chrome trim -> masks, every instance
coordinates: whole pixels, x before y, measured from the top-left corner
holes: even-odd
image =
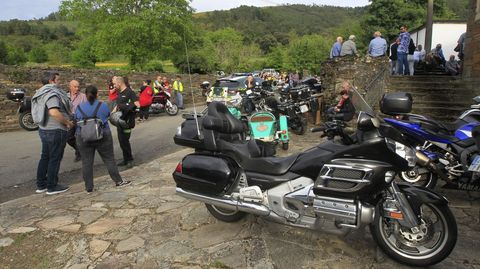
[[[176,190],[176,194],[186,198],[209,204],[231,210],[236,210],[257,215],[264,216],[268,216],[270,213],[270,209],[264,205],[253,203],[249,203],[236,200],[232,200],[229,196],[218,197],[214,197],[196,193],[190,192],[177,187]]]
[[[476,109],[471,109],[466,111],[463,113],[462,114],[459,118],[460,119],[462,119],[472,113],[476,112],[480,113],[480,109],[474,108]],[[474,106],[473,104],[472,107]]]

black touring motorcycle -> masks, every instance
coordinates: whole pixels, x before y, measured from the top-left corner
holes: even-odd
[[[33,122],[33,118],[31,112],[31,97],[26,97],[25,94],[26,91],[22,89],[14,89],[7,91],[6,95],[8,99],[17,103],[18,103],[18,108],[17,113],[20,127],[28,131],[34,131],[38,129],[38,125]]]
[[[439,262],[446,258],[454,248],[457,237],[457,224],[445,198],[428,189],[394,182],[395,174],[415,165],[415,151],[406,144],[398,131],[365,112],[359,112],[356,137],[359,142],[350,146],[328,141],[303,152],[286,157],[264,157],[255,140],[243,140],[244,124],[230,114],[226,106],[217,102],[211,102],[205,115],[186,117],[174,138],[176,144],[195,148],[195,153],[186,155],[173,172],[177,195],[205,203],[207,209],[217,219],[227,222],[238,221],[248,213],[287,225],[339,234],[344,234],[368,224],[374,239],[383,251],[392,258],[402,263],[415,266],[428,266]]]

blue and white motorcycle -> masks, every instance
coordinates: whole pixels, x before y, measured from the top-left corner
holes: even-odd
[[[433,189],[437,183],[438,176],[447,183],[444,187],[459,189],[480,191],[480,96],[474,97],[475,104],[461,114],[453,123],[441,123],[431,118],[410,113],[413,101],[410,94],[401,92],[384,94],[381,101],[382,114],[383,113],[394,117],[383,119],[402,132],[411,145],[415,146],[417,150],[417,159],[421,160],[415,167],[408,171],[404,171],[399,175],[402,180],[418,186],[422,186]]]

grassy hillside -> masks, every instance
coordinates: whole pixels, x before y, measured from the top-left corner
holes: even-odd
[[[260,37],[270,34],[274,35],[279,42],[283,43],[281,38],[293,32],[300,36],[312,34],[319,34],[326,33],[330,30],[351,21],[356,20],[362,16],[366,8],[347,8],[327,6],[289,5],[284,6],[266,7],[261,8],[248,6],[243,6],[233,9],[225,11],[217,11],[201,13],[194,16],[194,22],[203,28],[209,30],[218,30],[226,27],[230,27],[244,34],[248,41],[252,41],[256,40]]]

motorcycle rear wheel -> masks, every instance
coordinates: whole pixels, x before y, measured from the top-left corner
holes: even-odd
[[[405,182],[415,186],[425,187],[433,190],[435,188],[437,181],[438,175],[424,167],[415,166],[414,168],[408,171],[403,171],[398,175],[401,182]]]
[[[19,118],[19,123],[20,127],[28,131],[34,131],[38,129],[39,128],[38,125],[33,122],[33,118],[31,113],[29,110],[28,112],[24,112],[20,113]]]
[[[377,205],[374,221],[370,226],[371,233],[374,239],[382,250],[393,259],[399,262],[412,266],[419,266],[423,267],[432,265],[442,261],[450,254],[456,244],[457,236],[457,227],[455,218],[447,205],[439,205],[428,203],[422,204],[420,209],[421,215],[420,233],[412,233],[406,228],[401,226],[397,220],[384,217],[382,206],[383,202]]]
[[[221,221],[226,222],[236,222],[242,219],[246,216],[247,213],[239,211],[231,210],[212,205],[208,204],[204,204],[212,216]]]

